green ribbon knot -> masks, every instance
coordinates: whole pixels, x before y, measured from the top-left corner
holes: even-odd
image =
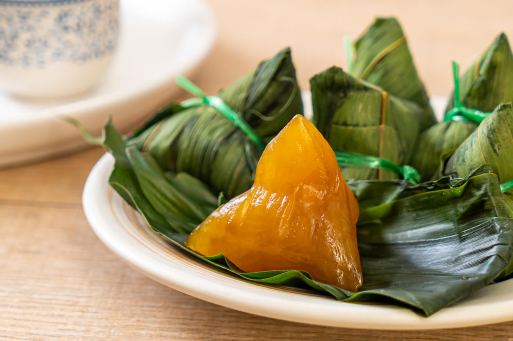
[[[336,158],[339,166],[348,167],[363,167],[375,169],[382,169],[394,172],[399,175],[405,180],[414,183],[418,183],[420,180],[420,175],[416,169],[408,165],[403,166],[399,166],[392,162],[378,157],[352,152],[347,152],[335,151]]]
[[[186,91],[198,97],[189,99],[182,102],[181,106],[185,108],[195,107],[205,105],[211,106],[235,124],[248,138],[253,143],[263,151],[265,148],[265,144],[244,119],[227,105],[219,96],[206,96],[206,94],[194,84],[183,76],[179,75],[176,78],[176,83]]]
[[[483,112],[475,109],[471,109],[464,106],[460,101],[459,73],[459,64],[452,60],[453,77],[454,87],[454,108],[448,111],[444,118],[444,122],[449,121],[469,121],[475,123],[479,125],[483,120],[491,114],[491,112]]]

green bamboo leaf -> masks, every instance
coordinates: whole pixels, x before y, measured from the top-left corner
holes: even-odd
[[[422,109],[414,103],[391,95],[384,96],[382,89],[346,74],[341,68],[333,67],[313,76],[310,81],[314,114],[313,119],[316,126],[330,144],[335,151],[347,151],[379,157],[401,166],[408,163],[414,150],[413,148],[419,132],[419,122],[422,116]],[[381,172],[381,179],[390,179],[399,178],[398,174],[388,171],[366,168],[344,167],[341,172],[345,179],[378,179]]]
[[[498,175],[500,182],[505,182],[513,179],[513,168],[510,161],[513,154],[513,114],[512,105],[510,103],[499,105],[490,116],[485,119],[481,124],[456,150],[447,162],[443,171],[443,175],[454,175],[458,177],[463,177],[470,171],[483,164],[489,164],[494,172]]]
[[[355,44],[355,54],[352,75],[378,86],[393,95],[417,103],[423,110],[420,126],[421,132],[437,122],[430,104],[426,89],[417,71],[406,39],[400,24],[395,18],[377,18],[374,22],[362,35]]]
[[[189,233],[197,227],[211,212],[217,208],[217,199],[210,191],[208,187],[193,177],[185,173],[175,174],[166,174],[161,170],[156,162],[149,154],[139,152],[136,148],[132,147],[125,150],[130,161],[142,192],[152,206],[168,223],[178,233]]]
[[[464,176],[470,171],[484,164],[489,165],[493,171],[498,176],[501,183],[513,180],[513,168],[510,161],[513,150],[513,116],[512,103],[498,105],[490,116],[483,120],[481,124],[445,161],[437,174],[438,176],[449,175],[460,177]],[[513,189],[505,193],[507,203],[513,211]]]
[[[113,170],[109,178],[109,183],[123,198],[126,202],[143,215],[150,226],[157,232],[175,236],[176,233],[187,233],[191,231],[198,225],[214,210],[218,207],[218,199],[211,192],[209,188],[198,180],[185,173],[176,174],[170,173],[164,173],[150,156],[139,152],[133,147],[127,148],[126,141],[117,131],[109,120],[103,130],[102,136],[93,140],[100,144],[113,155],[115,162]],[[85,129],[81,129],[87,136],[92,137]],[[72,123],[81,126],[77,121]]]
[[[109,178],[109,183],[114,190],[119,194],[135,209],[144,213],[147,222],[154,230],[169,234],[175,232],[175,229],[169,225],[165,218],[158,212],[153,207],[146,197],[141,189],[131,164],[125,152],[126,147],[126,143],[124,139],[116,130],[109,120],[104,128],[102,136],[102,144],[113,156],[115,160],[114,168]]]
[[[168,221],[157,211],[153,207],[144,195],[131,168],[128,168],[117,162],[109,178],[109,184],[127,203],[140,212],[144,212],[143,216],[153,230],[162,233],[171,234],[177,232],[174,227],[169,225]]]
[[[420,136],[417,142],[416,152],[414,153],[410,164],[421,173],[421,181],[426,181],[431,179],[435,176],[440,164],[440,156],[456,148],[469,136],[470,136],[477,126],[476,124],[464,121],[449,121],[438,123],[424,131]]]

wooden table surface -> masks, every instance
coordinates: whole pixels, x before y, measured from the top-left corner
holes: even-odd
[[[168,288],[131,269],[109,251],[98,239],[89,227],[82,210],[81,197],[84,182],[90,170],[103,151],[97,147],[76,154],[30,165],[0,171],[0,340],[136,340],[319,340],[399,340],[403,339],[436,340],[513,340],[513,322],[466,329],[414,332],[371,331],[329,328],[297,324],[253,316],[204,302]],[[193,80],[210,94],[254,67],[259,60],[271,55],[286,45],[291,45],[302,86],[307,89],[309,76],[333,64],[344,65],[342,37],[345,33],[355,36],[365,28],[375,15],[397,15],[403,23],[423,77],[432,94],[447,94],[451,87],[450,59],[458,60],[464,69],[503,29],[513,38],[513,1],[402,1],[269,0],[247,1],[211,0],[211,4],[219,19],[219,40],[211,55]]]

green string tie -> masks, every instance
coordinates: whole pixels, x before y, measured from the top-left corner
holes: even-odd
[[[459,73],[459,65],[454,61],[452,61],[453,76],[454,86],[454,107],[446,114],[444,118],[444,122],[449,121],[469,121],[475,123],[479,125],[483,120],[491,114],[491,112],[484,112],[474,109],[466,108],[460,101]]]
[[[350,36],[345,35],[343,39],[344,39],[344,46],[346,58],[347,68],[347,73],[350,74],[352,73],[354,65],[353,51],[353,47],[352,42]]]
[[[198,97],[189,99],[182,102],[181,107],[188,108],[206,105],[213,107],[236,125],[248,138],[253,143],[262,150],[265,150],[265,145],[260,138],[244,119],[243,119],[224,102],[220,97],[214,96],[206,96],[201,89],[184,77],[179,74],[176,78],[176,83],[186,91]]]
[[[513,180],[511,180],[501,184],[500,187],[502,193],[503,193],[513,188]]]
[[[416,169],[408,165],[403,166],[399,166],[390,161],[373,156],[352,152],[343,151],[345,152],[336,151],[335,154],[339,166],[350,167],[363,167],[375,169],[382,169],[394,172],[399,175],[405,180],[414,183],[418,183],[420,180],[420,175]]]

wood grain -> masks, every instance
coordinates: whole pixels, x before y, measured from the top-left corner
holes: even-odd
[[[290,323],[249,315],[204,302],[158,284],[125,265],[100,242],[89,227],[81,207],[81,193],[87,174],[103,152],[97,147],[74,155],[22,167],[0,171],[0,340],[270,340],[411,340],[513,340],[513,322],[467,329],[419,332],[391,332],[328,328]],[[199,86],[211,93],[248,71],[261,59],[270,55],[286,45],[292,46],[302,86],[307,88],[310,75],[333,64],[344,64],[341,37],[345,34],[357,35],[376,14],[397,14],[404,24],[422,74],[433,94],[446,94],[450,89],[450,59],[458,60],[465,68],[501,29],[513,36],[511,17],[513,1],[487,1],[485,6],[479,1],[362,1],[238,0],[211,0],[219,21],[219,41],[212,54],[195,78]]]

